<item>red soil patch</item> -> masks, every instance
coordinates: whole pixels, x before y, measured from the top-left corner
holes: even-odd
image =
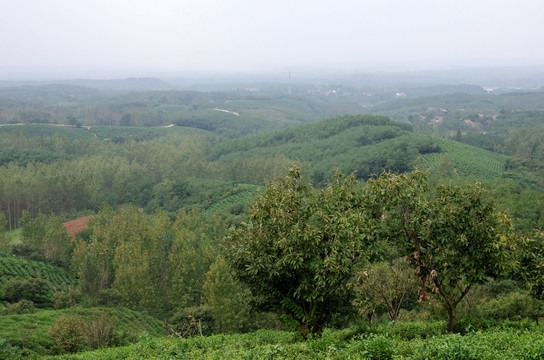
[[[77,233],[88,228],[88,224],[87,223],[89,219],[89,217],[83,217],[64,223],[64,227],[65,227],[68,233],[72,237],[72,241],[75,240],[75,237]]]

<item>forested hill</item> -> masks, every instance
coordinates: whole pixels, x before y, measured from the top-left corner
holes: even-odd
[[[453,141],[420,134],[413,133],[410,124],[396,122],[386,117],[367,115],[346,115],[286,129],[229,140],[216,145],[212,151],[211,159],[228,162],[245,158],[283,155],[290,159],[304,163],[316,185],[327,181],[336,169],[346,173],[356,172],[359,178],[367,178],[384,170],[400,172],[411,171],[416,165],[432,169],[438,168],[445,157],[452,162],[452,166],[459,176],[472,176],[478,178],[500,177],[504,170],[507,157]]]

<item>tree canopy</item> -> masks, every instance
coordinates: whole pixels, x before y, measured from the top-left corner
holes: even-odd
[[[260,306],[281,312],[287,322],[297,326],[303,337],[313,333],[320,333],[325,323],[341,303],[347,300],[348,281],[352,275],[352,267],[367,256],[371,241],[369,225],[362,199],[358,194],[358,183],[353,176],[342,178],[338,176],[323,189],[317,189],[302,180],[299,167],[292,167],[287,176],[268,185],[265,191],[255,199],[249,211],[249,220],[228,237],[228,249],[226,253],[239,279],[248,284]]]
[[[430,185],[427,174],[417,170],[411,173],[398,175],[385,173],[367,184],[367,196],[375,214],[375,221],[382,227],[380,235],[385,237],[401,248],[407,258],[416,268],[416,273],[420,280],[419,295],[421,300],[429,296],[428,290],[441,296],[448,311],[449,319],[448,330],[452,332],[455,320],[455,308],[474,284],[485,282],[488,278],[496,276],[512,265],[513,259],[509,257],[509,243],[511,239],[512,225],[506,215],[498,212],[490,194],[479,184],[464,186]]]

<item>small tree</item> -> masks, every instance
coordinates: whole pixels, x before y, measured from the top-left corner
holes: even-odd
[[[227,237],[228,247],[227,255],[238,278],[247,284],[261,306],[265,309],[272,309],[280,313],[287,322],[297,326],[299,333],[306,337],[312,333],[319,333],[335,309],[349,298],[348,281],[352,275],[352,269],[355,263],[362,258],[370,242],[368,234],[369,230],[362,200],[357,190],[357,181],[353,175],[342,180],[338,175],[325,189],[317,190],[303,181],[298,167],[292,167],[286,177],[269,184],[263,194],[256,197],[250,209],[248,221]]]
[[[17,278],[12,278],[5,283],[1,288],[3,295],[9,302],[13,303],[18,302],[24,299],[36,303],[43,302],[43,298],[51,291],[46,280],[37,278],[31,278],[26,280],[22,280]]]
[[[354,289],[356,296],[354,304],[360,313],[366,315],[369,319],[371,325],[371,317],[376,310],[380,308],[385,309],[390,320],[394,324],[397,320],[403,304],[410,296],[414,299],[417,287],[417,281],[412,269],[400,258],[393,262],[382,262],[370,264],[357,273]]]
[[[82,319],[78,315],[72,316],[63,316],[58,318],[53,325],[49,328],[48,333],[54,340],[58,347],[68,352],[75,352],[84,349],[88,344],[85,334],[89,325]]]
[[[529,294],[538,301],[544,300],[544,232],[540,231],[534,231],[528,236],[521,236],[516,250],[517,260],[516,268],[514,272],[515,277],[523,283],[525,287],[529,290]],[[537,323],[539,315],[533,317]]]
[[[69,266],[73,245],[60,217],[58,216],[48,216],[41,213],[33,218],[29,212],[23,211],[23,215],[20,221],[21,227],[21,243],[16,251],[24,255],[27,253],[38,257],[38,260],[47,260],[56,265]]]
[[[238,281],[235,280],[232,271],[223,257],[219,256],[211,266],[206,275],[206,281],[203,286],[205,301],[212,311],[218,333],[232,333],[239,332],[247,324],[250,313],[249,302],[250,295],[248,290]]]
[[[415,171],[409,174],[397,175],[385,173],[367,184],[367,196],[376,216],[375,220],[384,230],[381,234],[395,241],[407,254],[407,260],[416,267],[416,274],[420,280],[419,293],[420,301],[428,297],[428,288],[432,293],[441,295],[448,312],[448,331],[453,331],[456,307],[474,284],[482,283],[509,267],[512,263],[508,256],[509,236],[512,230],[512,224],[506,216],[498,212],[490,195],[478,184],[463,187],[442,185],[430,186],[428,180],[428,174],[420,171]]]
[[[528,236],[521,236],[516,253],[517,255],[517,267],[515,273],[516,277],[522,281],[533,297],[544,301],[544,232],[540,231],[534,231]]]
[[[92,349],[97,349],[101,347],[105,347],[110,345],[114,339],[115,333],[116,324],[117,320],[113,317],[109,316],[105,313],[101,313],[96,317],[89,323],[88,323],[83,327],[84,331],[84,336]]]

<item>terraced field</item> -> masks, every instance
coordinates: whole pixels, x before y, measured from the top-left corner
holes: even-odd
[[[238,191],[231,195],[223,199],[209,208],[207,211],[208,213],[221,212],[228,212],[235,213],[240,211],[248,205],[258,193],[260,187],[255,185],[245,184],[238,184]]]
[[[17,259],[4,254],[0,254],[0,287],[9,280],[13,278],[21,279],[38,278],[45,279],[50,286],[51,294],[57,291],[69,291],[74,290],[77,283],[76,278],[63,268],[53,266],[42,262]],[[0,306],[6,306],[5,302],[0,299]]]
[[[501,177],[504,172],[506,161],[510,157],[450,140],[441,138],[434,139],[441,149],[441,153],[432,153],[423,155],[420,162],[421,166],[426,169],[431,170],[438,168],[444,158],[448,157],[451,161],[457,172],[460,176],[473,177],[484,179],[496,178]]]

